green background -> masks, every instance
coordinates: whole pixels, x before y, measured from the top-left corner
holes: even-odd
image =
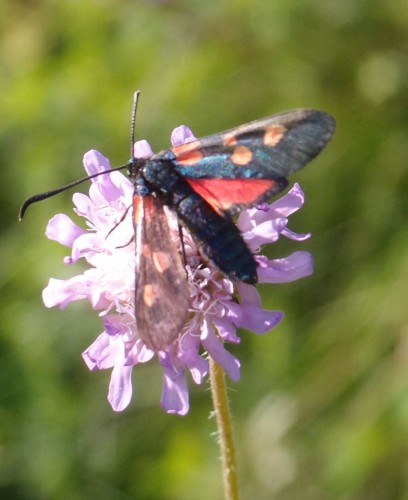
[[[134,398],[128,410],[116,415],[106,401],[110,372],[89,373],[79,356],[101,330],[100,321],[86,302],[72,304],[64,311],[43,308],[40,294],[50,277],[66,278],[76,272],[61,263],[68,251],[43,236],[49,218],[60,211],[71,213],[71,191],[30,208],[23,224],[17,222],[18,207],[26,197],[83,177],[82,154],[94,147],[109,157],[114,165],[124,164],[129,156],[129,125],[133,90],[142,90],[136,128],[137,138],[147,138],[155,150],[168,148],[171,129],[184,122],[200,137],[267,115],[297,107],[310,107],[330,111],[339,123],[334,140],[317,160],[295,176],[306,193],[306,206],[290,220],[292,230],[314,234],[308,243],[285,242],[272,247],[271,256],[283,256],[295,250],[310,250],[316,259],[314,276],[292,284],[261,287],[265,307],[285,310],[285,322],[265,337],[242,331],[242,344],[231,349],[242,361],[242,381],[228,384],[236,432],[241,490],[243,499],[382,499],[408,499],[408,55],[408,12],[406,0],[234,0],[172,1],[2,0],[0,7],[0,156],[1,167],[0,448],[0,498],[24,500],[51,499],[219,499],[223,495],[208,383],[191,387],[191,410],[185,418],[167,415],[160,409],[161,371],[156,362],[134,369]]]

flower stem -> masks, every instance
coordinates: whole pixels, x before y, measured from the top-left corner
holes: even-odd
[[[239,500],[239,493],[236,460],[232,425],[224,373],[220,366],[216,362],[210,358],[210,375],[212,396],[217,425],[219,443],[221,454],[223,472],[224,494],[226,500]]]

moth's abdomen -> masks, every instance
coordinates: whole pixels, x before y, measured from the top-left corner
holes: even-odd
[[[232,220],[223,218],[202,198],[192,190],[189,194],[176,205],[176,212],[179,219],[188,229],[204,254],[210,260],[229,278],[234,281],[241,281],[253,284],[257,282],[257,264],[251,252],[244,241],[240,232]]]

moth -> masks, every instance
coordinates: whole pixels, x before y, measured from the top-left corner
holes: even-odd
[[[186,273],[180,253],[171,237],[164,206],[169,207],[175,214],[181,226],[187,229],[195,240],[203,256],[231,280],[253,284],[257,283],[257,263],[234,222],[234,216],[242,209],[256,205],[278,194],[288,185],[287,176],[299,170],[320,153],[332,137],[335,127],[334,118],[325,112],[309,109],[299,109],[264,118],[160,152],[148,159],[139,159],[132,156],[128,163],[112,170],[126,169],[134,185],[133,210],[136,256],[135,281],[135,315],[137,332],[147,347],[155,351],[163,350],[174,341],[188,319],[190,300]],[[53,191],[34,196],[25,201],[20,210],[21,219],[29,205],[63,191],[99,174],[95,174]],[[132,122],[132,144],[133,140],[138,93],[136,93]]]

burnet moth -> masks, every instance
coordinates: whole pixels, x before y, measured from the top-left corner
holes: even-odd
[[[112,170],[126,169],[134,184],[133,215],[136,256],[135,280],[136,330],[146,346],[155,351],[164,349],[173,342],[188,319],[189,303],[188,283],[180,252],[171,237],[164,208],[165,204],[175,213],[181,226],[188,230],[197,243],[204,257],[210,261],[231,280],[253,284],[257,282],[257,263],[232,219],[242,208],[254,206],[281,192],[287,185],[287,176],[299,170],[320,153],[332,137],[336,121],[328,114],[317,110],[299,109],[264,118],[160,152],[148,159],[138,159],[132,156],[128,163]],[[34,196],[25,201],[20,210],[20,220],[29,205],[59,193],[107,171],[74,182],[58,189]],[[139,92],[136,92],[132,118],[132,146],[134,142],[134,125]]]

